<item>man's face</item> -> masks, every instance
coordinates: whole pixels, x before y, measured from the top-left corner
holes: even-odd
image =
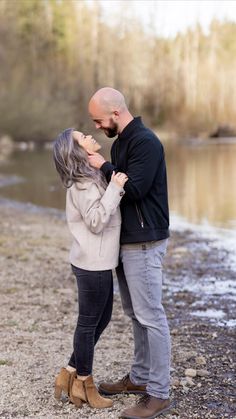
[[[98,122],[96,121],[95,120],[96,126],[97,128],[97,124],[99,129],[103,130],[103,131],[107,137],[111,138],[115,137],[118,133],[118,124],[110,117],[107,121],[103,120]]]
[[[99,129],[103,131],[107,137],[111,138],[115,137],[118,133],[118,128],[119,130],[118,124],[115,120],[115,116],[113,112],[106,112],[99,108],[99,107],[92,104],[89,108],[89,112],[91,117],[95,123],[96,130],[97,129]]]

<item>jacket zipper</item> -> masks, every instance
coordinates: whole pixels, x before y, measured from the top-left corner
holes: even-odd
[[[144,228],[144,223],[143,218],[141,212],[141,211],[138,206],[136,202],[135,205],[135,206],[139,221],[142,228]]]
[[[142,228],[144,228],[144,223],[143,218],[141,212],[141,211],[138,206],[136,202],[135,205],[135,206],[139,221]],[[116,145],[115,154],[115,164],[117,167],[118,163],[119,149],[119,138]]]

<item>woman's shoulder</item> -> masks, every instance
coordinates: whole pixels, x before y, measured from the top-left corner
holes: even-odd
[[[91,185],[95,184],[96,186],[96,181],[93,179],[88,177],[84,177],[75,182],[74,182],[70,188],[72,190],[83,190],[88,189]]]
[[[100,193],[105,191],[104,187],[98,183],[95,179],[89,178],[82,178],[81,180],[74,183],[73,184],[69,189],[70,190],[72,194],[84,191],[94,191],[98,190]]]

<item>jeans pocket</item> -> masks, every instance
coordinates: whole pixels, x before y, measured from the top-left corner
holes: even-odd
[[[158,245],[154,248],[155,254],[155,260],[157,264],[158,265],[162,266],[163,259],[166,253],[167,247],[167,241],[165,241]]]

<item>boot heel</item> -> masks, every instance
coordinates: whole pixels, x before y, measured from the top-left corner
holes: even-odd
[[[54,395],[55,398],[59,400],[60,400],[62,391],[62,388],[59,386],[55,386]]]
[[[71,395],[70,397],[70,401],[77,407],[78,407],[78,408],[82,406],[82,402],[80,398],[76,397],[75,397]]]
[[[61,370],[59,374],[57,376],[55,380],[55,382],[54,395],[56,399],[60,400],[63,391],[64,394],[69,396],[71,387],[76,374],[76,371],[71,372],[69,371],[65,368],[61,368]]]

